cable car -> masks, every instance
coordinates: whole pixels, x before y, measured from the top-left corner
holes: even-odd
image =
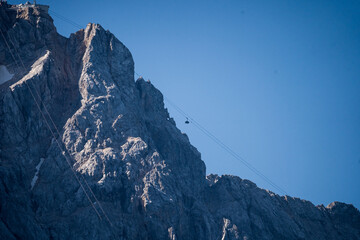
[[[189,124],[190,123],[187,117],[185,123],[185,124]]]

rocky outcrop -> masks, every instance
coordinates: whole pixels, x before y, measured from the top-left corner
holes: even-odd
[[[205,166],[197,149],[191,145],[187,136],[179,131],[164,105],[162,95],[152,84],[141,79],[134,81],[134,63],[130,51],[112,34],[97,24],[91,24],[66,39],[58,34],[45,8],[30,5],[16,6],[0,6],[0,29],[4,36],[0,36],[0,66],[6,67],[7,77],[0,86],[0,239],[270,239],[360,239],[360,212],[351,205],[335,202],[326,207],[314,205],[310,202],[287,196],[279,196],[269,191],[257,188],[254,183],[232,176],[206,175]]]

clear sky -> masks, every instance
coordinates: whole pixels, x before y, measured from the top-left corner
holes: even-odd
[[[84,26],[89,22],[99,23],[118,37],[132,52],[135,62],[136,71],[147,78],[171,100],[290,195],[310,200],[315,204],[328,204],[335,200],[353,204],[360,209],[360,0],[295,1],[217,0],[191,1],[169,0],[73,1],[37,0],[38,3],[49,4],[52,10]],[[214,143],[192,124],[184,125],[185,118],[168,105],[170,113],[176,120],[179,128],[188,135],[192,144],[200,151],[207,166],[207,173],[232,174],[251,180],[260,187],[279,192]],[[53,16],[58,31],[66,36],[75,31],[75,27]],[[15,4],[21,1],[8,1]]]

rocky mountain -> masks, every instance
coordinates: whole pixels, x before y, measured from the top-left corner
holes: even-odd
[[[134,62],[130,51],[112,34],[97,24],[90,24],[66,38],[58,34],[46,6],[1,4],[0,9],[0,231],[0,239],[214,239],[347,239],[360,239],[360,212],[351,205],[335,202],[326,207],[314,206],[311,202],[287,196],[281,196],[257,187],[254,183],[235,176],[206,175],[205,166],[197,149],[191,145],[187,136],[180,131],[164,106],[162,94],[152,84],[141,79],[134,80]]]

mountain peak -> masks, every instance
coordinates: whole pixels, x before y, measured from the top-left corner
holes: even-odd
[[[6,239],[216,239],[360,239],[360,213],[351,205],[336,202],[325,208],[297,198],[283,197],[266,190],[260,189],[252,182],[235,176],[206,175],[205,166],[197,149],[190,144],[188,137],[179,130],[165,107],[162,93],[151,83],[141,78],[134,80],[134,61],[129,49],[110,32],[105,30],[98,24],[91,24],[66,38],[57,33],[46,7],[28,5],[0,5],[0,28],[4,36],[0,38],[0,69],[6,69],[6,77],[0,86],[0,197],[0,236]]]

